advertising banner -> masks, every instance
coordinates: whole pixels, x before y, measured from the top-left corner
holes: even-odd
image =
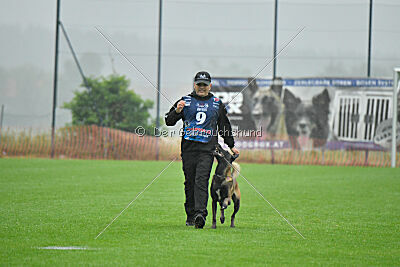
[[[387,135],[381,131],[389,128],[379,125],[391,118],[392,110],[391,100],[393,84],[393,79],[349,78],[278,78],[274,80],[268,79],[238,78],[218,78],[213,78],[212,92],[223,101],[227,107],[228,115],[242,145],[248,148],[260,148],[260,143],[275,140],[281,141],[280,145],[274,145],[276,149],[283,149],[289,147],[293,149],[309,150],[321,148],[335,149],[367,149],[378,150],[387,147]],[[249,134],[249,131],[261,132],[262,134]],[[375,138],[376,134],[380,135]]]

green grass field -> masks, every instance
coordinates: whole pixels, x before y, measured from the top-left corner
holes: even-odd
[[[1,219],[0,224],[0,265],[101,265],[206,266],[310,265],[400,265],[400,169],[379,168],[241,164],[242,173],[307,239],[302,239],[243,179],[238,178],[242,194],[241,208],[236,218],[236,228],[231,229],[228,224],[217,224],[217,229],[211,229],[211,210],[209,201],[209,215],[205,228],[201,230],[185,226],[183,176],[180,162],[174,162],[99,238],[94,239],[105,226],[170,162],[21,159],[4,159],[0,160]],[[42,250],[37,248],[47,246],[74,246],[92,248],[89,250]],[[229,207],[226,214],[230,216],[234,207]]]

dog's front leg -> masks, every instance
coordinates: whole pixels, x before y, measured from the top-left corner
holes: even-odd
[[[233,194],[234,210],[234,211],[231,217],[231,225],[229,225],[233,228],[235,227],[234,220],[235,220],[235,216],[238,211],[240,207],[240,199],[238,198],[234,195]]]
[[[213,199],[212,202],[212,228],[215,229],[216,229],[216,218],[217,204],[217,200]]]
[[[225,220],[224,211],[225,210],[221,208],[221,215],[220,220],[221,224],[223,224]]]

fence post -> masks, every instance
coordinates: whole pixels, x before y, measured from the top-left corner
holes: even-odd
[[[368,166],[368,161],[369,151],[367,148],[365,151],[365,157],[364,166]]]
[[[392,140],[391,161],[391,167],[394,168],[396,167],[396,159],[397,131],[397,124],[398,100],[398,93],[400,86],[399,80],[400,72],[400,68],[395,68],[394,70],[394,74],[393,95],[393,105],[392,111],[393,109],[392,126]]]
[[[0,119],[0,131],[2,129],[4,114],[4,104],[2,104],[1,112]]]
[[[1,148],[2,140],[2,130],[3,126],[4,110],[4,104],[2,104],[1,112],[0,117],[0,146]],[[3,152],[1,151],[0,151],[1,154]]]

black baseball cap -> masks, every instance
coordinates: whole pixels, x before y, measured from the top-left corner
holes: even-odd
[[[211,77],[209,73],[205,71],[201,71],[197,73],[194,78],[194,82],[197,84],[202,83],[204,83],[208,85],[211,83]]]

